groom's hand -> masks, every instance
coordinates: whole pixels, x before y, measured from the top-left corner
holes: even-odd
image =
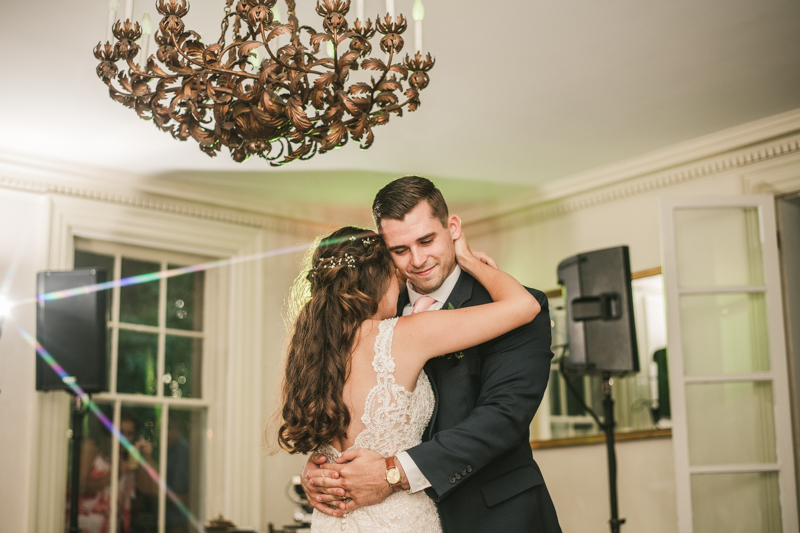
[[[342,516],[344,509],[343,495],[344,491],[339,489],[342,495],[334,497],[329,495],[333,491],[314,484],[314,479],[322,479],[325,474],[338,477],[338,472],[331,471],[323,472],[320,466],[327,462],[326,456],[314,452],[309,458],[303,469],[301,476],[301,483],[304,491],[309,502],[312,507],[326,514],[337,517]],[[324,500],[320,499],[321,496]]]
[[[322,488],[327,496],[316,496],[318,502],[323,504],[335,500],[341,499],[343,489],[346,504],[343,511],[350,512],[361,507],[380,503],[394,491],[386,480],[386,466],[385,459],[376,452],[364,449],[352,449],[344,452],[335,464],[323,464],[318,470],[323,472],[311,472],[314,486]],[[400,469],[403,479],[403,486],[407,489],[407,482],[401,468]],[[332,475],[338,473],[338,478]]]

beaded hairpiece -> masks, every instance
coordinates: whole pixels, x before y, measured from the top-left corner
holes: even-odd
[[[348,253],[346,253],[342,256],[338,257],[333,256],[320,258],[316,265],[312,269],[310,273],[313,276],[318,269],[324,268],[331,269],[345,264],[349,268],[356,268],[356,259]]]
[[[367,247],[373,243],[375,239],[369,238],[364,238],[363,237],[362,242],[365,247]],[[350,236],[348,240],[352,242],[356,241],[356,236]]]

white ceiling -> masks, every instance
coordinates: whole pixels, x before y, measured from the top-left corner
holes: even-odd
[[[376,144],[364,153],[353,143],[337,151],[275,170],[258,158],[236,165],[225,152],[210,160],[193,142],[179,143],[110,99],[96,73],[92,47],[105,36],[108,0],[3,0],[0,6],[0,96],[0,151],[33,155],[138,174],[149,180],[177,181],[294,201],[307,197],[335,203],[365,202],[380,184],[395,176],[416,173],[449,183],[449,190],[463,189],[464,202],[489,199],[785,111],[800,108],[800,3],[795,0],[609,0],[602,2],[570,0],[425,0],[425,46],[437,59],[419,110],[376,130]],[[186,19],[187,26],[216,39],[224,0],[195,0]],[[299,21],[320,27],[313,0],[298,0]],[[148,10],[157,22],[154,1],[136,1],[135,19]],[[365,0],[367,14],[383,10],[384,0]],[[398,11],[410,15],[412,0],[396,0]]]

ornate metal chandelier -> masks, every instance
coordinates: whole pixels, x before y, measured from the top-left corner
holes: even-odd
[[[363,0],[356,0],[359,18],[351,25],[347,20],[351,0],[317,0],[316,12],[323,18],[323,32],[300,24],[295,14],[296,0],[286,0],[287,24],[276,20],[276,0],[226,0],[219,41],[207,45],[199,33],[187,29],[182,19],[189,11],[187,0],[157,0],[156,7],[162,17],[155,35],[158,51],[148,57],[150,16],[145,15],[141,24],[132,20],[132,0],[128,0],[126,20],[115,21],[117,0],[111,0],[110,18],[113,35],[94,49],[98,76],[107,84],[111,97],[181,141],[193,138],[203,152],[213,157],[225,146],[235,161],[242,162],[252,155],[261,156],[275,166],[310,157],[345,145],[351,137],[367,150],[374,142],[374,127],[388,123],[391,115],[402,116],[403,110],[414,111],[420,106],[419,94],[429,83],[428,71],[434,66],[434,59],[419,52],[399,60],[407,19],[390,13],[373,21],[363,18]],[[417,49],[421,49],[421,0],[414,7],[417,24]],[[373,50],[370,40],[379,33],[381,57],[370,57]],[[369,71],[364,80],[348,84],[352,71]],[[387,0],[387,8],[393,9],[394,0]]]

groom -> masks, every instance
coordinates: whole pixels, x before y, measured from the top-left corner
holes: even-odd
[[[542,292],[529,289],[542,306],[534,321],[485,344],[430,360],[425,367],[438,401],[421,444],[386,460],[374,451],[359,449],[345,451],[337,465],[325,465],[322,456],[312,456],[304,469],[303,483],[312,506],[324,513],[337,516],[363,506],[379,503],[395,490],[425,491],[436,502],[445,533],[482,532],[561,532],[556,512],[529,444],[529,426],[545,392],[550,370],[550,321],[546,297]],[[460,235],[460,220],[449,213],[442,194],[428,179],[414,176],[398,179],[377,192],[373,205],[373,215],[400,274],[407,279],[408,292],[400,295],[398,315],[407,315],[423,306],[431,310],[467,307],[491,302],[488,292],[456,264],[453,239]]]

